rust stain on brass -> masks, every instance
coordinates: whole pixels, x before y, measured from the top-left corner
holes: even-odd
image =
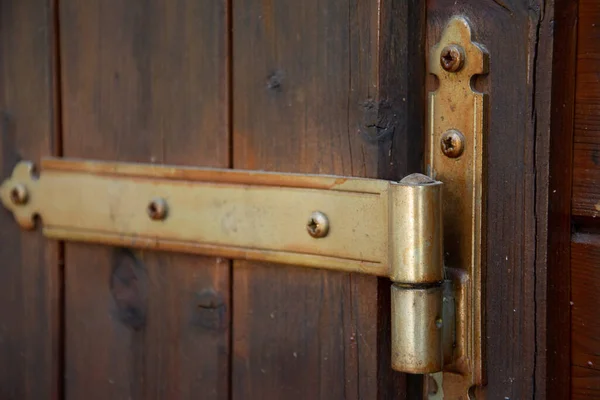
[[[429,109],[429,130],[427,150],[428,171],[431,177],[444,182],[443,194],[444,236],[445,267],[455,286],[456,318],[456,341],[451,363],[444,367],[444,375],[453,373],[463,385],[453,385],[450,391],[445,382],[458,380],[444,378],[444,394],[450,398],[466,397],[471,386],[484,384],[483,363],[483,265],[483,239],[485,194],[484,189],[485,114],[487,96],[472,89],[470,81],[474,75],[488,73],[488,56],[484,47],[472,41],[471,30],[467,21],[461,17],[453,17],[447,25],[438,44],[431,49],[429,60],[429,72],[439,77],[439,89],[430,94]],[[457,60],[462,62],[460,69]]]

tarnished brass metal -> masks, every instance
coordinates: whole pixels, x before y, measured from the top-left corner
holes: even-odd
[[[416,374],[421,374],[439,371],[443,368],[443,313],[443,289],[441,285],[423,288],[417,287],[406,287],[395,284],[392,287],[391,301],[393,318],[391,323],[392,339],[392,365],[394,369]]]
[[[427,149],[428,170],[431,177],[444,182],[443,197],[444,235],[446,275],[453,281],[456,307],[456,341],[451,362],[444,367],[444,383],[462,381],[460,385],[453,384],[451,388],[443,387],[447,398],[467,397],[470,386],[484,384],[483,365],[483,261],[483,238],[485,194],[484,189],[485,113],[487,99],[485,95],[474,90],[471,85],[471,80],[474,75],[487,73],[488,55],[482,45],[472,42],[470,25],[463,17],[453,17],[447,25],[438,44],[432,48],[429,58],[429,70],[439,78],[439,88],[430,95],[428,144]],[[462,69],[448,70],[440,61],[444,56],[444,48],[457,44],[465,51]],[[454,131],[464,136],[462,152],[454,157],[444,149],[443,134]]]
[[[443,235],[442,226],[442,185],[432,179],[420,174],[413,174],[401,180],[400,184],[393,187],[391,214],[390,218],[395,228],[391,233],[390,257],[392,261],[391,280],[398,283],[409,284],[440,284],[443,280],[443,248],[436,244]],[[405,213],[409,214],[410,218],[403,218]]]
[[[11,178],[0,187],[0,198],[23,228],[33,228],[35,214],[41,218],[46,236],[58,239],[84,241],[139,248],[179,251],[232,258],[240,258],[387,276],[401,282],[433,282],[441,279],[441,246],[440,183],[429,179],[424,185],[357,178],[163,166],[74,160],[50,158],[42,161],[39,179],[32,175],[32,164],[24,162],[17,165]],[[12,198],[12,188],[21,186],[30,194],[28,203],[16,206]],[[318,240],[308,235],[306,217],[312,215],[320,228]]]

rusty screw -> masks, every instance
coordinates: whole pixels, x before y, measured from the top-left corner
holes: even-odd
[[[147,212],[149,216],[152,220],[164,220],[167,215],[168,207],[166,201],[162,198],[155,198],[149,203],[147,208]]]
[[[454,130],[449,130],[442,135],[441,140],[441,149],[444,154],[445,155],[450,158],[457,158],[463,153],[464,149],[464,145],[465,139],[461,132]]]
[[[311,215],[307,223],[307,230],[310,235],[314,238],[322,238],[328,235],[329,229],[329,221],[326,215],[319,211],[314,211]]]
[[[10,194],[11,201],[16,205],[23,205],[27,203],[29,198],[28,190],[27,189],[25,185],[21,184],[17,184],[11,189]]]
[[[446,46],[442,50],[440,56],[440,62],[442,67],[445,71],[452,72],[457,72],[463,67],[465,58],[464,50],[461,46],[454,44]]]

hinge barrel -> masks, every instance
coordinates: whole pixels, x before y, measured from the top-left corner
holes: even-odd
[[[390,279],[396,283],[421,285],[439,283],[444,279],[443,272],[442,186],[442,183],[420,174],[414,174],[408,176],[392,187],[393,198],[391,202],[392,208],[390,219],[391,232],[390,236],[390,256],[391,270]]]
[[[444,277],[443,258],[442,199],[442,184],[423,175],[414,174],[405,178],[398,184],[393,186],[390,245],[391,272],[390,277],[393,283],[391,289],[392,368],[399,371],[420,374],[440,371],[443,367],[443,306],[443,293],[442,284]]]
[[[404,372],[416,374],[421,374],[441,371],[443,367],[443,322],[442,305],[443,291],[441,285],[423,288],[393,284],[391,289],[392,327],[392,365],[393,369]]]

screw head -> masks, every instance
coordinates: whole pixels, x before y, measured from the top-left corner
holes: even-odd
[[[166,201],[162,198],[155,198],[148,204],[147,208],[147,212],[149,216],[152,220],[163,220],[167,217],[168,207]]]
[[[321,238],[326,237],[329,231],[329,221],[326,215],[319,211],[315,211],[310,216],[306,226],[308,233],[314,238]]]
[[[29,198],[29,194],[27,189],[25,185],[21,184],[16,184],[10,191],[10,198],[14,205],[24,205],[28,202]]]
[[[461,132],[454,130],[449,130],[442,135],[440,145],[441,143],[441,149],[444,155],[451,158],[456,158],[460,156],[464,151],[465,139]]]
[[[445,71],[452,72],[457,72],[463,67],[465,58],[465,54],[463,49],[461,46],[454,44],[446,46],[442,50],[440,56],[440,63],[442,67]]]

